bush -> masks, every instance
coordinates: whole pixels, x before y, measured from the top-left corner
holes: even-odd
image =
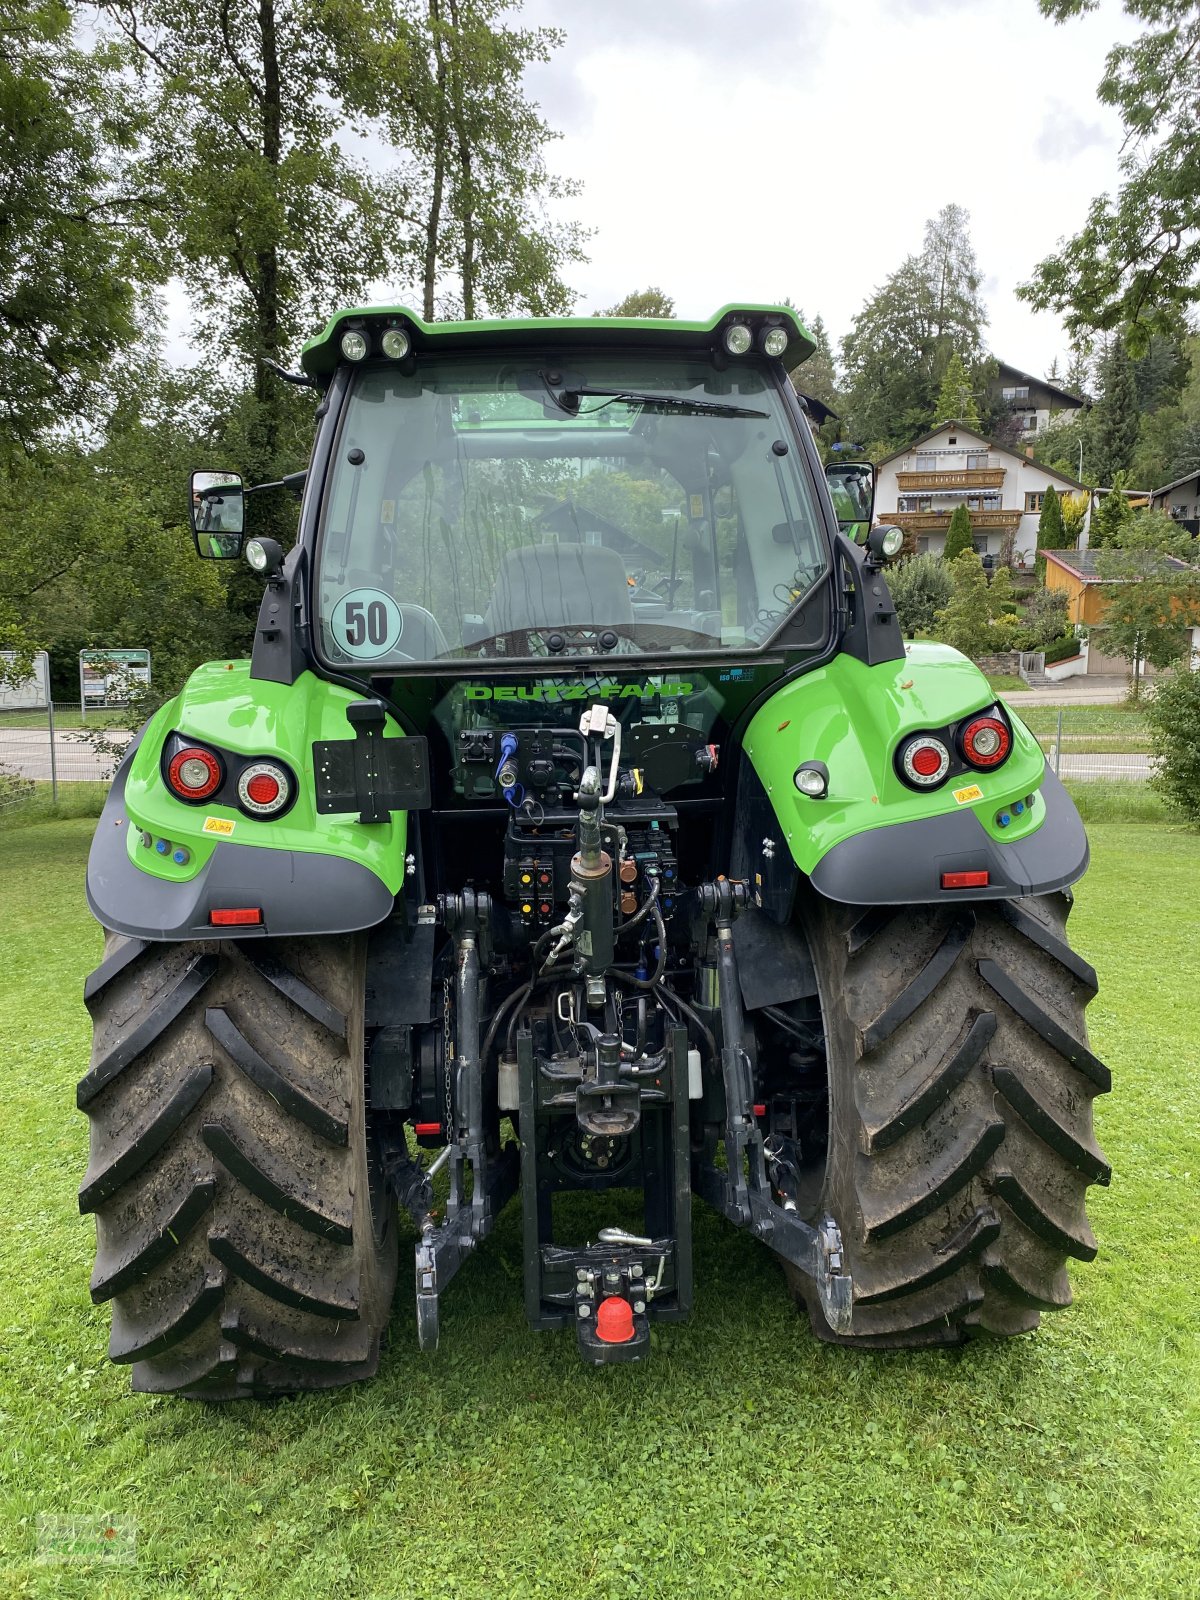
[[[1020,648],[1030,651],[1042,650],[1062,639],[1067,632],[1068,599],[1065,591],[1041,588],[1032,595],[1024,609],[1024,630]]]
[[[1074,637],[1065,637],[1043,647],[1046,665],[1070,659],[1080,654],[1081,645],[1080,641]]]
[[[949,564],[954,593],[948,605],[939,611],[935,620],[937,636],[972,659],[990,653],[996,648],[989,613],[988,586],[980,558],[973,550],[967,550]]]
[[[1151,782],[1172,809],[1183,814],[1191,823],[1200,824],[1200,674],[1182,665],[1160,681],[1146,711],[1153,752],[1160,762]]]
[[[933,629],[936,613],[949,603],[952,592],[951,578],[942,559],[936,555],[924,554],[905,561],[888,574],[888,585],[895,604],[901,632],[908,638]]]

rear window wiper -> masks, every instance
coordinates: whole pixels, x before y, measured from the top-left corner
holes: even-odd
[[[558,390],[551,385],[545,374],[539,374],[555,404],[571,416],[588,415],[605,407],[590,408],[589,412],[581,413],[579,403],[582,398],[602,398],[608,403],[623,403],[641,406],[646,409],[689,414],[723,416],[721,417],[768,419],[769,413],[719,402],[697,400],[687,397],[592,387],[575,387]]]

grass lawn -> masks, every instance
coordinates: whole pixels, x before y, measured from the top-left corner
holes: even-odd
[[[1200,1022],[1195,999],[1200,836],[1162,826],[1102,824],[1093,829],[1094,866],[1079,890],[1073,936],[1102,976],[1091,1037],[1114,1071],[1115,1093],[1098,1102],[1098,1135],[1116,1169],[1112,1189],[1091,1191],[1099,1260],[1071,1268],[1076,1303],[1029,1338],[946,1353],[854,1354],[818,1345],[791,1309],[771,1255],[697,1204],[697,1308],[690,1325],[661,1329],[646,1367],[584,1369],[567,1334],[533,1336],[521,1312],[519,1215],[513,1209],[445,1296],[440,1352],[422,1359],[403,1275],[390,1347],[377,1382],[323,1397],[218,1407],[127,1394],[127,1374],[105,1363],[108,1313],[89,1304],[92,1223],[75,1212],[87,1136],[73,1096],[88,1050],[80,986],[100,947],[80,892],[89,821],[75,820],[16,829],[0,837],[0,901],[6,909],[3,1005],[0,1282],[0,1595],[225,1600],[441,1600],[445,1597],[762,1597],[909,1597],[913,1600],[1150,1600],[1200,1595],[1197,1308],[1200,1304]],[[137,1566],[33,1565],[38,1513],[131,1516],[139,1525]]]
[[[1028,689],[1028,684],[1018,676],[1002,674],[989,675],[987,680],[991,687],[998,693],[1004,694]]]

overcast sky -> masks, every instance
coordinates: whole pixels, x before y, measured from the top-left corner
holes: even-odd
[[[1107,49],[1135,32],[1116,0],[1103,0],[1094,15],[1056,28],[1030,0],[526,0],[525,19],[564,28],[567,40],[550,65],[530,73],[530,90],[563,138],[549,151],[553,167],[585,185],[574,212],[594,230],[589,263],[570,274],[582,310],[595,310],[652,283],[673,296],[683,316],[705,316],[729,300],[790,298],[840,339],[864,299],[922,240],[924,221],[949,201],[968,208],[988,306],[992,353],[1038,375],[1067,348],[1058,318],[1033,314],[1013,293],[1038,260],[1081,223],[1091,197],[1115,184],[1121,132],[1117,116],[1094,98]]]
[[[1092,196],[1116,185],[1120,120],[1094,98],[1106,51],[1135,31],[1116,0],[1101,0],[1097,13],[1057,28],[1041,16],[1035,0],[542,0],[526,0],[522,20],[564,29],[565,45],[529,75],[529,90],[562,138],[548,150],[551,169],[584,185],[565,210],[593,230],[588,261],[569,274],[581,313],[608,306],[634,290],[655,284],[673,297],[681,317],[704,317],[728,302],[790,299],[810,316],[821,315],[836,342],[864,300],[922,241],[924,222],[950,201],[968,208],[990,321],[991,353],[1038,376],[1068,348],[1058,317],[1031,312],[1013,293],[1038,260],[1080,225]],[[188,316],[176,286],[167,298],[167,354],[184,356]],[[402,286],[379,285],[378,299],[402,297]]]

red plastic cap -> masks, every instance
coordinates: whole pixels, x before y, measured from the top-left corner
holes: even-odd
[[[596,1321],[596,1336],[605,1343],[628,1343],[634,1336],[634,1324],[632,1308],[628,1301],[619,1296],[608,1296],[598,1306]]]

